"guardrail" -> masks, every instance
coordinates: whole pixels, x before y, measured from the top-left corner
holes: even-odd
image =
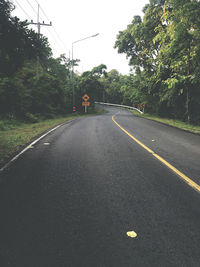
[[[129,109],[134,110],[142,114],[145,113],[136,108],[129,106],[116,104],[108,103],[98,102],[94,102],[97,104],[105,105],[118,107],[125,108]]]

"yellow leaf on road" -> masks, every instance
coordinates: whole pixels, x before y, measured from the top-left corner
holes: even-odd
[[[131,237],[132,238],[136,238],[137,237],[137,233],[136,233],[133,231],[129,231],[128,233],[127,231],[127,236]]]

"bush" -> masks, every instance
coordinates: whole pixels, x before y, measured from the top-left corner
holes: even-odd
[[[34,115],[30,113],[27,112],[25,115],[25,118],[24,118],[26,122],[34,123],[39,122],[39,120],[38,116],[34,114]]]

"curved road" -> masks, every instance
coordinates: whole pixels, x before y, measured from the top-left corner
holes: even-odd
[[[115,121],[141,142],[200,186],[200,136],[192,134],[148,120],[133,116],[129,111],[106,107],[108,112],[104,115],[87,117],[65,124],[41,140],[24,154],[7,169],[1,173],[0,192],[0,266],[25,267],[113,267],[145,266],[200,267],[200,194],[186,183],[175,173],[137,143],[116,125],[112,119],[113,114]],[[126,235],[131,230],[138,235],[133,238]]]

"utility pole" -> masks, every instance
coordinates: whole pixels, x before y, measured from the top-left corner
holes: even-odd
[[[72,79],[72,94],[73,100],[72,98],[73,106],[73,112],[77,111],[76,110],[75,103],[75,92],[74,77],[74,61],[73,56],[74,58],[73,52],[73,48],[74,44],[79,42],[82,41],[83,41],[90,38],[95,37],[99,35],[99,33],[96,34],[91,36],[89,36],[87,37],[73,42],[72,45],[72,77],[71,75]]]
[[[28,23],[32,25],[37,25],[38,29],[38,38],[40,38],[40,32],[41,26],[52,26],[52,22],[51,22],[48,24],[44,23],[44,20],[41,24],[40,21],[40,7],[38,3],[38,9],[37,18],[37,22],[33,22],[33,20],[30,21],[32,22]],[[37,59],[36,70],[36,74],[38,78],[39,76],[39,55],[37,55]]]

